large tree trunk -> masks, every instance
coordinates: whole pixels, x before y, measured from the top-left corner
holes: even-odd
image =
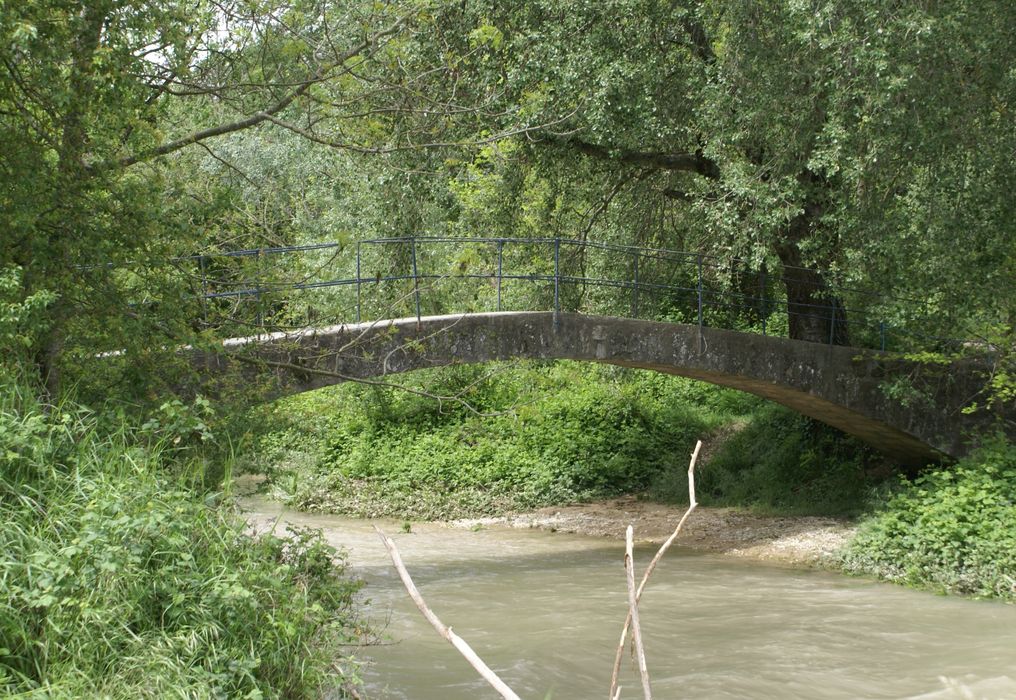
[[[86,124],[94,93],[95,56],[99,47],[109,8],[95,3],[85,5],[78,13],[73,26],[76,35],[72,47],[71,63],[67,83],[67,101],[60,118],[61,124],[54,192],[55,205],[52,209],[52,221],[45,222],[45,241],[40,252],[42,260],[30,260],[31,272],[25,277],[27,285],[48,285],[60,291],[61,295],[50,307],[50,327],[35,355],[37,370],[44,385],[46,402],[57,402],[62,386],[61,354],[63,350],[67,321],[73,312],[65,292],[79,273],[74,268],[78,261],[72,253],[73,245],[85,247],[82,203],[91,178],[85,163],[89,142]]]
[[[841,299],[830,288],[824,276],[819,270],[803,265],[799,243],[807,238],[818,211],[818,207],[808,205],[802,213],[789,222],[786,232],[776,250],[782,265],[783,284],[786,290],[789,336],[794,339],[830,344],[850,345],[846,311]]]

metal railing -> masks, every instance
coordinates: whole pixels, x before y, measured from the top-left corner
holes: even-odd
[[[362,240],[346,244],[331,242],[299,246],[250,249],[190,256],[173,261],[176,267],[198,280],[203,318],[208,325],[216,324],[210,305],[232,303],[231,312],[219,316],[240,323],[239,303],[254,301],[253,327],[300,326],[293,319],[294,294],[328,290],[338,293],[318,307],[315,318],[335,323],[474,311],[571,311],[675,321],[774,335],[786,335],[793,324],[805,324],[828,331],[822,341],[883,349],[939,348],[963,343],[926,330],[934,315],[921,300],[887,297],[879,292],[815,282],[814,269],[782,267],[779,274],[756,270],[746,261],[691,252],[593,242],[575,239],[492,237],[466,238],[429,236]],[[789,301],[782,290],[786,281],[812,288],[811,302]],[[891,309],[896,322],[888,323],[882,315]]]

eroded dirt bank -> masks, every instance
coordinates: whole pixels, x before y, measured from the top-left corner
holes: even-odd
[[[836,552],[843,547],[856,530],[852,521],[823,517],[795,516],[763,516],[726,508],[705,508],[700,506],[690,517],[675,545],[736,556],[803,566],[824,566],[834,563]],[[538,528],[621,539],[628,524],[634,525],[636,539],[642,541],[663,542],[672,532],[686,509],[625,497],[603,501],[568,506],[550,507],[518,515],[450,521],[447,525],[460,528],[491,527]]]

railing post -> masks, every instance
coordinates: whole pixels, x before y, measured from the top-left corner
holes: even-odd
[[[554,311],[556,315],[560,312],[560,238],[554,238]]]
[[[357,323],[361,322],[361,243],[357,240],[356,249],[356,321]]]
[[[199,261],[201,280],[201,295],[202,315],[203,321],[207,326],[207,297],[208,293],[207,288],[207,282],[206,259],[204,255],[199,255]]]
[[[886,325],[884,321],[879,321],[880,345],[880,349],[885,352],[886,346]]]
[[[766,282],[767,272],[764,263],[760,271],[761,311],[762,332],[765,337],[767,334],[767,313]]]
[[[260,248],[256,251],[255,258],[256,274],[255,285],[255,292],[257,308],[256,321],[256,325],[259,329],[263,329],[262,297],[261,296],[261,252]]]
[[[633,266],[633,292],[632,315],[633,318],[638,318],[639,296],[639,250],[635,248]]]
[[[560,238],[555,236],[554,243],[554,324],[555,330],[559,327],[560,319],[559,320],[560,310],[560,253]]]
[[[416,315],[418,323],[421,321],[421,313],[418,270],[417,263],[417,253],[416,238],[415,237],[411,237],[412,263],[412,267],[414,287],[414,291]]]
[[[835,302],[830,304],[830,323],[829,344],[832,345],[834,344],[835,331],[836,323],[836,309]]]
[[[697,256],[697,300],[698,304],[697,315],[698,325],[700,329],[700,337],[703,324],[703,256],[700,252]]]
[[[697,295],[698,307],[697,311],[698,329],[699,353],[704,352],[705,346],[703,335],[703,256],[700,252],[697,256]]]
[[[496,279],[497,297],[497,310],[499,313],[502,309],[502,278],[503,252],[504,240],[498,240],[497,249],[497,275]]]

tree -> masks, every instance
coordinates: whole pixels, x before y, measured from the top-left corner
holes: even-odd
[[[399,59],[398,42],[426,28],[427,3],[320,2],[299,0],[264,3],[115,0],[88,1],[33,0],[5,4],[0,22],[0,182],[3,194],[1,266],[22,268],[22,299],[48,289],[59,294],[50,306],[49,331],[34,349],[35,363],[52,396],[58,394],[67,337],[104,332],[135,320],[147,333],[119,332],[112,347],[135,340],[151,347],[153,325],[172,337],[186,331],[186,324],[169,318],[146,320],[128,306],[139,279],[118,269],[125,261],[154,280],[154,262],[200,246],[204,233],[186,230],[194,206],[167,200],[166,178],[184,150],[197,145],[214,156],[210,141],[264,124],[275,124],[314,140],[353,150],[377,128],[361,111],[385,115],[413,95],[413,75],[383,85],[372,79],[375,64],[395,65]]]
[[[969,322],[968,333],[1010,317],[1008,294],[991,280],[1012,267],[1012,199],[1004,194],[1014,178],[1011,63],[1016,50],[1009,28],[1016,18],[1012,3],[937,3],[901,6],[894,2],[758,3],[728,0],[660,4],[649,0],[612,0],[589,4],[472,2],[447,11],[442,22],[459,23],[457,51],[464,54],[483,36],[486,56],[462,67],[479,84],[492,84],[491,66],[497,66],[505,94],[505,113],[556,127],[522,139],[502,171],[524,170],[556,191],[573,190],[593,172],[600,192],[585,199],[593,210],[597,199],[615,200],[614,230],[631,242],[654,234],[662,244],[734,255],[781,273],[794,338],[847,342],[844,301],[831,293],[830,284],[867,285],[879,291],[932,302],[907,312],[941,322],[935,330],[957,334],[956,322]],[[857,298],[850,303],[894,321],[904,310],[877,299]],[[980,321],[967,313],[970,278],[976,279]],[[960,233],[981,256],[958,255],[953,242]],[[503,179],[506,187],[525,188],[532,178],[516,173]],[[612,227],[603,215],[595,225],[602,235]],[[581,163],[590,160],[604,164],[598,169]],[[583,235],[584,221],[569,232]],[[497,165],[486,157],[483,169]]]
[[[159,271],[158,261],[228,242],[254,245],[302,238],[327,217],[301,218],[290,205],[320,212],[349,200],[277,176],[319,163],[323,179],[336,162],[379,233],[418,233],[421,229],[589,237],[716,253],[741,260],[726,276],[754,289],[763,268],[782,283],[794,338],[846,342],[868,312],[892,323],[916,312],[936,334],[1011,337],[1015,312],[1009,290],[1016,265],[1012,232],[1015,135],[1009,125],[1014,97],[1012,3],[785,2],[612,0],[588,3],[422,0],[388,4],[310,0],[212,3],[33,0],[5,6],[0,28],[0,117],[3,250],[0,265],[22,267],[22,298],[48,288],[61,294],[50,307],[51,331],[35,346],[36,363],[55,392],[64,340],[116,331],[115,347],[155,336],[180,338],[192,330],[181,316],[139,313],[137,298],[180,309],[195,280]],[[832,292],[843,287],[874,287],[886,298]],[[887,300],[896,295],[922,301],[916,308]],[[138,274],[124,274],[118,264],[130,260]],[[261,203],[258,225],[247,216]]]

